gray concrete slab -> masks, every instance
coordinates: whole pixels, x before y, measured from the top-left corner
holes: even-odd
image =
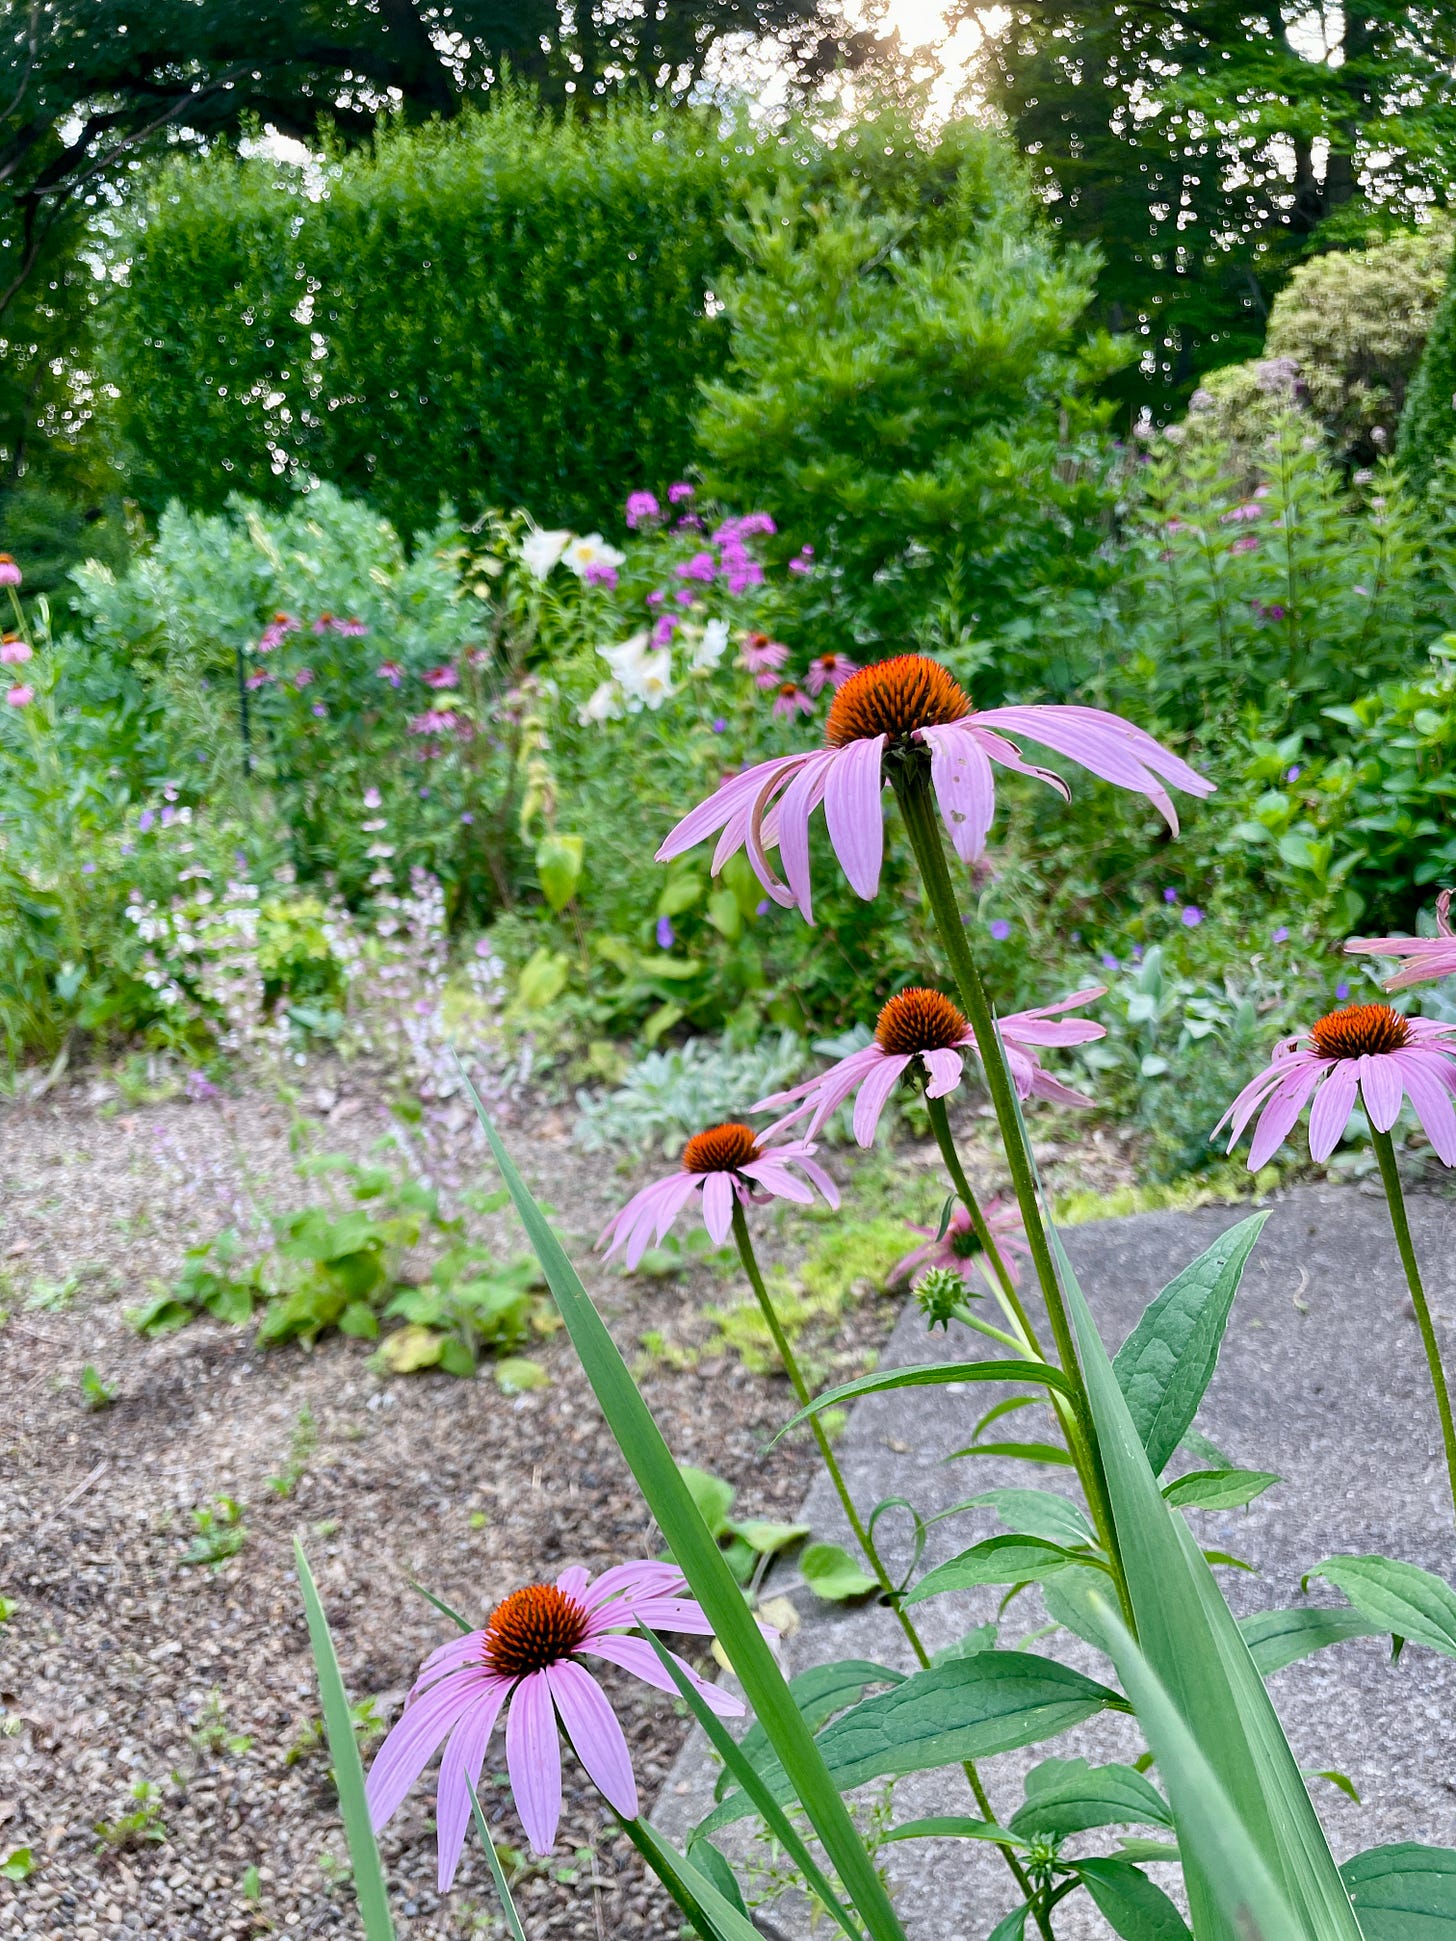
[[[1301,1604],[1300,1575],[1330,1554],[1381,1552],[1456,1578],[1456,1539],[1429,1382],[1383,1199],[1365,1187],[1300,1188],[1278,1200],[1248,1268],[1198,1426],[1242,1466],[1277,1471],[1284,1480],[1246,1510],[1195,1514],[1201,1542],[1247,1559],[1258,1574],[1219,1573],[1236,1613]],[[1316,1798],[1338,1858],[1399,1838],[1456,1846],[1456,1663],[1412,1646],[1395,1667],[1380,1640],[1353,1640],[1278,1673],[1270,1687],[1302,1766],[1346,1772],[1361,1793],[1361,1806],[1316,1779]],[[1072,1493],[1067,1471],[994,1459],[947,1463],[992,1397],[987,1390],[935,1388],[868,1398],[856,1406],[838,1447],[859,1504],[902,1494],[927,1516],[987,1487],[1031,1483]],[[1217,1207],[1095,1223],[1067,1232],[1068,1250],[1110,1348],[1120,1343],[1150,1297],[1248,1209]],[[913,1941],[979,1941],[1014,1902],[1008,1877],[992,1849],[935,1841],[884,1849],[899,1907]],[[784,1578],[804,1621],[784,1647],[789,1670],[858,1655],[910,1669],[911,1660],[892,1615],[876,1605],[829,1609]],[[1411,1222],[1443,1340],[1456,1351],[1456,1198],[1414,1196]],[[1136,1743],[1128,1722],[1104,1718],[1041,1748],[986,1761],[985,1778],[998,1811],[1014,1811],[1024,1770],[1046,1754],[1126,1757]],[[677,1834],[709,1810],[714,1768],[702,1745],[690,1741],[658,1803],[658,1823]],[[963,1329],[930,1335],[912,1307],[902,1315],[883,1358],[894,1365],[980,1355],[992,1345]],[[956,1770],[899,1782],[894,1819],[972,1810],[964,1779]],[[928,1644],[938,1649],[996,1611],[997,1591],[946,1596],[921,1607]],[[933,1563],[1002,1528],[985,1509],[936,1525],[925,1560]],[[851,1542],[832,1489],[821,1477],[804,1508],[817,1536]],[[1079,1894],[1057,1916],[1066,1941],[1110,1932]],[[1021,1599],[1003,1624],[1001,1642],[1014,1645],[1042,1622],[1036,1592]],[[1062,1635],[1051,1648],[1095,1676],[1106,1672],[1105,1660]],[[1007,1434],[1036,1419],[1029,1409],[1010,1418]]]

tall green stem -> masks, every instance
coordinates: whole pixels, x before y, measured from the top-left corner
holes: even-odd
[[[975,1041],[996,1116],[1008,1167],[1062,1370],[1076,1386],[1072,1415],[1063,1418],[1069,1446],[1097,1533],[1112,1565],[1126,1621],[1132,1629],[1133,1619],[1104,1478],[1095,1454],[1090,1413],[1070,1322],[1042,1217],[1031,1156],[1024,1139],[1014,1088],[995,1026],[994,1014],[967,938],[947,863],[926,765],[914,756],[892,770],[892,779],[911,846]]]
[[[1439,1345],[1415,1254],[1391,1136],[1371,1126],[1371,1134],[1395,1234],[1427,1360],[1437,1403],[1454,1510],[1456,1506],[1456,1427]]]
[[[952,1184],[968,1215],[973,1233],[991,1265],[1001,1292],[1003,1306],[1023,1335],[1025,1346],[1042,1360],[1045,1356],[1029,1317],[1016,1292],[1014,1280],[971,1189],[954,1143],[944,1099],[927,1097],[926,1104],[931,1126]]]
[[[824,1465],[854,1536],[887,1604],[892,1610],[922,1670],[932,1662],[914,1623],[901,1608],[897,1591],[879,1554],[871,1532],[861,1518],[821,1420],[817,1414],[809,1417],[809,1425]],[[788,1338],[770,1298],[753,1250],[742,1202],[735,1197],[733,1208],[733,1233],[742,1266],[799,1403],[805,1408],[813,1401]],[[962,1764],[982,1818],[995,1822],[995,1813],[973,1761]],[[1031,1883],[1010,1847],[1000,1849],[1028,1902],[1034,1898]],[[1042,1934],[1050,1941],[1051,1929],[1039,1913],[1035,1915]]]

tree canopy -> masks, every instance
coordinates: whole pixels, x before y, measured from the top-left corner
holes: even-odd
[[[1066,235],[1099,244],[1106,260],[1098,288],[1107,324],[1141,334],[1144,354],[1130,387],[1169,404],[1186,395],[1201,369],[1247,357],[1261,342],[1270,299],[1294,265],[1315,249],[1362,241],[1373,226],[1411,221],[1449,195],[1456,144],[1456,5],[1404,0],[1253,0],[1019,0],[994,11],[977,2],[962,7],[986,28],[983,72]]]

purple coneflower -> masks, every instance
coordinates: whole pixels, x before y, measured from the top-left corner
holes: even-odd
[[[1247,1162],[1255,1172],[1273,1157],[1312,1097],[1309,1127],[1310,1158],[1322,1163],[1339,1143],[1359,1097],[1371,1123],[1380,1133],[1391,1130],[1407,1095],[1435,1151],[1447,1165],[1456,1164],[1456,1117],[1450,1097],[1456,1082],[1456,1025],[1423,1018],[1406,1018],[1382,1002],[1344,1006],[1315,1022],[1306,1038],[1289,1036],[1276,1045],[1270,1065],[1241,1091],[1211,1136],[1230,1125],[1230,1151],[1256,1113],[1260,1115]]]
[[[994,812],[993,763],[1045,780],[1065,796],[1070,792],[1059,776],[1027,763],[1007,734],[1023,734],[1072,759],[1103,779],[1147,795],[1176,834],[1177,817],[1163,781],[1203,796],[1214,786],[1147,733],[1108,711],[1073,705],[1017,705],[976,713],[958,683],[939,663],[924,655],[906,654],[863,668],[837,690],[826,722],[826,747],[767,761],[732,779],[676,825],[656,854],[665,862],[721,830],[712,865],[715,872],[741,847],[770,896],[812,921],[808,828],[811,812],[823,803],[832,845],[856,894],[868,901],[877,893],[883,853],[882,793],[886,755],[903,760],[919,747],[929,751],[931,780],[956,853],[967,863],[981,855]],[[778,845],[786,883],[774,873],[765,852]]]
[[[1436,909],[1437,934],[1432,937],[1412,937],[1353,938],[1345,946],[1346,951],[1408,960],[1403,968],[1386,982],[1386,990],[1393,991],[1456,974],[1456,937],[1448,917],[1453,892],[1448,889],[1439,894]]]
[[[396,689],[400,688],[405,672],[403,665],[387,660],[376,669],[376,677],[387,681]]]
[[[29,662],[33,656],[33,650],[29,644],[12,633],[6,633],[0,640],[0,664],[20,665]]]
[[[311,668],[304,666],[298,668],[291,677],[295,689],[301,691],[313,683],[315,677]]]
[[[853,1118],[854,1137],[863,1148],[872,1144],[886,1102],[900,1078],[917,1066],[925,1074],[927,1095],[939,1099],[957,1088],[963,1074],[962,1050],[975,1050],[975,1038],[962,1011],[939,991],[914,986],[891,998],[880,1012],[873,1041],[810,1080],[757,1102],[753,1112],[775,1111],[788,1104],[796,1107],[764,1134],[767,1138],[808,1115],[804,1136],[812,1141],[824,1123],[852,1094],[857,1094]],[[1092,1101],[1048,1074],[1039,1064],[1037,1048],[1090,1042],[1106,1035],[1103,1027],[1088,1019],[1056,1020],[1056,1014],[1088,1003],[1104,994],[1104,987],[1090,987],[1053,1004],[1002,1018],[998,1026],[1011,1075],[1020,1099],[1035,1097],[1061,1104],[1088,1106]]]
[[[944,1234],[937,1240],[935,1229],[911,1224],[911,1230],[926,1236],[926,1243],[902,1257],[886,1276],[891,1285],[924,1269],[943,1266],[959,1273],[966,1282],[973,1282],[978,1273],[985,1274],[994,1291],[995,1284],[990,1275],[987,1256],[975,1232],[966,1206],[958,1204]],[[1029,1253],[1020,1213],[1015,1203],[995,1196],[981,1208],[982,1216],[1000,1252],[1012,1284],[1020,1283],[1020,1256]]]
[[[813,702],[803,688],[793,681],[777,684],[777,691],[772,709],[773,716],[784,718],[792,718],[799,714],[808,715],[813,713]]]
[[[837,692],[851,676],[859,671],[858,665],[841,653],[829,653],[817,657],[812,661],[806,675],[806,684],[810,693],[817,697],[827,685]]]
[[[366,623],[358,617],[350,617],[335,621],[335,631],[340,635],[346,637],[364,637],[368,631]]]
[[[317,635],[321,636],[327,632],[332,630],[335,624],[335,618],[332,613],[326,612],[319,615],[312,624],[312,631]]]
[[[0,587],[16,588],[22,584],[22,571],[9,553],[0,553]]]
[[[34,700],[35,690],[29,683],[17,683],[7,690],[5,698],[8,705],[15,708],[21,708],[27,706]]]
[[[421,677],[425,684],[435,689],[448,689],[459,686],[459,673],[453,665],[443,664],[424,671]]]
[[[650,1244],[660,1243],[693,1193],[701,1192],[704,1223],[715,1245],[723,1245],[730,1231],[735,1203],[745,1205],[777,1197],[811,1205],[814,1193],[790,1171],[791,1166],[803,1173],[833,1209],[839,1205],[838,1191],[830,1177],[811,1157],[816,1147],[805,1139],[774,1146],[741,1123],[727,1122],[694,1135],[684,1147],[680,1171],[641,1190],[608,1223],[597,1244],[609,1257],[624,1246],[626,1267],[633,1270]]]
[[[738,664],[754,676],[775,675],[788,659],[789,651],[787,646],[773,640],[766,634],[754,632],[744,636]]]
[[[389,1820],[443,1742],[437,1792],[438,1881],[443,1894],[455,1877],[470,1815],[469,1786],[477,1784],[489,1741],[507,1700],[505,1759],[517,1810],[534,1851],[544,1856],[554,1845],[562,1804],[558,1718],[582,1766],[616,1812],[635,1820],[640,1808],[626,1738],[600,1686],[579,1659],[584,1652],[627,1670],[656,1690],[677,1691],[647,1640],[625,1634],[639,1622],[665,1632],[710,1636],[713,1628],[696,1602],[682,1595],[686,1582],[676,1565],[646,1561],[616,1566],[593,1581],[582,1567],[571,1567],[552,1584],[534,1584],[515,1591],[496,1606],[483,1628],[452,1640],[427,1658],[401,1715],[373,1761],[365,1789],[375,1831]],[[679,1668],[716,1713],[741,1716],[743,1704],[678,1659]]]

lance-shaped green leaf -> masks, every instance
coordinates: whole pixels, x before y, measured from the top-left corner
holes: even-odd
[[[808,1418],[865,1396],[923,1386],[954,1386],[998,1382],[1027,1382],[1070,1393],[1070,1385],[1061,1371],[1039,1361],[1004,1358],[966,1363],[940,1363],[879,1370],[825,1392],[795,1414],[773,1438],[770,1446]]]
[[[787,1688],[811,1733],[817,1733],[830,1719],[857,1703],[871,1686],[903,1684],[906,1674],[869,1660],[841,1660],[809,1668],[790,1680]],[[755,1720],[739,1743],[740,1754],[758,1768],[773,1759],[773,1749],[763,1725]],[[720,1799],[730,1784],[727,1773],[719,1776],[715,1791]]]
[[[1215,1932],[1245,1941],[1324,1941],[1347,1930],[1314,1926],[1295,1912],[1186,1720],[1110,1605],[1102,1620],[1119,1674],[1147,1738],[1170,1798],[1194,1916],[1194,1930],[1201,1936]],[[1352,1941],[1361,1941],[1346,1895],[1345,1908]]]
[[[1029,1844],[1026,1840],[993,1822],[957,1816],[934,1816],[901,1824],[882,1836],[886,1843],[926,1838],[965,1838],[1013,1847],[1023,1847]]]
[[[643,1819],[621,1822],[626,1832],[703,1941],[762,1941],[750,1918],[720,1888],[710,1876],[686,1858]]]
[[[948,1592],[988,1585],[1037,1582],[1058,1576],[1069,1569],[1094,1567],[1091,1558],[1040,1538],[1013,1534],[987,1539],[930,1570],[902,1600],[908,1606]]]
[[[1055,1492],[1031,1488],[1007,1487],[989,1490],[969,1497],[931,1520],[938,1522],[974,1507],[989,1506],[1009,1529],[1072,1548],[1095,1542],[1094,1532],[1084,1513],[1075,1503]]]
[[[994,1441],[975,1443],[950,1454],[945,1460],[949,1461],[983,1457],[1002,1457],[1031,1463],[1074,1467],[1072,1458],[1063,1446],[1048,1443],[1029,1441]]]
[[[352,1867],[352,1878],[366,1941],[393,1941],[394,1933],[384,1874],[366,1802],[364,1774],[345,1687],[322,1604],[301,1541],[294,1539],[295,1560],[303,1597],[307,1626],[319,1684],[323,1720]]]
[[[1125,1858],[1107,1857],[1076,1862],[1075,1872],[1111,1928],[1124,1941],[1192,1941],[1186,1923],[1167,1894]]]
[[[1040,1835],[1061,1840],[1075,1833],[1110,1825],[1138,1824],[1172,1828],[1173,1822],[1167,1803],[1146,1778],[1133,1767],[1118,1763],[1094,1767],[1084,1758],[1045,1760],[1029,1772],[1025,1781],[1026,1799],[1010,1820],[1011,1829],[1024,1836]]]
[[[621,1355],[560,1244],[519,1175],[472,1090],[472,1095],[497,1165],[541,1265],[588,1380],[647,1504],[767,1733],[848,1896],[875,1941],[903,1941],[903,1931],[870,1856],[733,1575],[691,1497],[676,1464]],[[711,1889],[736,1922],[741,1918]]]
[[[1265,1611],[1239,1620],[1239,1629],[1262,1676],[1267,1677],[1314,1652],[1347,1639],[1379,1635],[1382,1628],[1371,1624],[1356,1611],[1338,1606]]]
[[[1456,1941],[1456,1851],[1401,1842],[1372,1849],[1345,1862],[1341,1870],[1366,1941]]]
[[[1219,1510],[1245,1506],[1281,1479],[1276,1474],[1235,1468],[1191,1472],[1166,1485],[1163,1492],[1166,1501],[1174,1507]]]
[[[1295,1918],[1294,1932],[1308,1941],[1360,1941],[1357,1925],[1307,1788],[1248,1649],[1186,1522],[1165,1503],[1140,1433],[1058,1235],[1050,1231],[1081,1360],[1141,1654],[1159,1688],[1165,1687],[1184,1732],[1195,1739],[1199,1760],[1215,1776],[1220,1795],[1232,1803],[1243,1838]],[[1176,1811],[1194,1930],[1202,1941],[1233,1941],[1240,1932],[1230,1919],[1222,1886],[1208,1871],[1201,1846],[1187,1837],[1179,1799],[1159,1752],[1160,1773]],[[1139,1704],[1139,1720],[1158,1751]]]
[[[1025,1653],[988,1651],[913,1674],[898,1686],[861,1702],[825,1729],[817,1742],[834,1782],[847,1791],[872,1779],[904,1775],[978,1759],[1051,1738],[1104,1709],[1125,1709],[1117,1693],[1052,1660]],[[752,1812],[752,1803],[735,1791],[700,1826],[706,1835]],[[792,1783],[780,1767],[763,1770],[776,1799],[792,1799]]]
[[[1260,1212],[1230,1228],[1166,1287],[1148,1307],[1114,1359],[1116,1377],[1154,1472],[1161,1472],[1191,1424],[1216,1366],[1219,1349],[1244,1266],[1268,1215]]]
[[[473,1817],[483,1846],[502,1907],[511,1941],[527,1941],[490,1830],[479,1801],[476,1789],[467,1766],[464,1777],[471,1804]]]
[[[1456,1657],[1456,1592],[1442,1579],[1414,1565],[1376,1555],[1330,1557],[1306,1575],[1305,1583],[1320,1577],[1332,1584],[1370,1625],[1397,1638],[1423,1644],[1447,1656]]]

